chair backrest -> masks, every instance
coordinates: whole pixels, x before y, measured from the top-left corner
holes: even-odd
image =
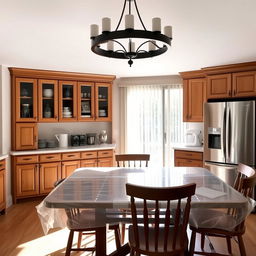
[[[144,163],[144,168],[145,167],[148,167],[148,163],[150,159],[150,155],[148,154],[118,154],[120,155],[116,155],[115,157],[117,164],[118,167],[141,167],[143,166],[142,163]]]
[[[255,174],[252,176],[247,178],[243,178],[241,184],[241,190],[240,192],[246,197],[251,197],[255,186],[256,184],[256,174]]]
[[[253,177],[251,176],[255,175],[255,171],[252,167],[245,165],[241,163],[239,163],[237,170],[237,176],[233,188],[240,192],[242,192],[242,182],[244,178]],[[253,196],[251,195],[250,195],[248,196]]]
[[[126,191],[127,195],[131,196],[131,208],[132,220],[135,242],[135,251],[141,250],[140,245],[141,236],[143,235],[144,237],[143,241],[145,241],[143,252],[152,252],[152,245],[155,253],[159,250],[166,253],[171,251],[175,251],[176,248],[185,248],[187,239],[186,231],[189,217],[191,198],[195,193],[196,184],[194,183],[182,186],[162,188],[137,186],[130,184],[126,184]],[[153,241],[148,237],[154,233],[154,245],[149,243]],[[164,230],[164,236],[159,236],[159,229]],[[145,231],[139,234],[139,224],[142,224],[141,228]],[[185,207],[181,202],[182,198],[186,198]],[[174,227],[171,235],[170,230],[171,223]],[[172,244],[170,244],[170,237],[173,237]],[[135,198],[139,198],[139,200],[135,202]],[[173,207],[173,202],[170,201],[175,201]],[[141,219],[141,214],[144,217]],[[179,236],[182,239],[178,239]]]

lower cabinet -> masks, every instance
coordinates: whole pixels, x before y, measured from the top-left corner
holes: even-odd
[[[69,176],[73,173],[75,169],[80,168],[80,161],[64,161],[63,163],[62,161],[62,166],[61,173],[62,173],[61,177],[64,178],[68,177]]]
[[[1,160],[0,163],[0,213],[5,213],[6,204],[5,193],[5,181],[6,183],[5,178],[5,160]]]
[[[57,180],[61,179],[61,163],[59,162],[55,162],[51,163],[44,163],[40,164],[40,172],[39,170],[40,176],[40,186],[39,193],[42,194],[47,194],[54,188],[54,184]]]
[[[82,167],[109,167],[113,166],[113,150],[102,150],[98,151],[92,151],[69,153],[61,153],[32,155],[14,156],[12,159],[12,169],[14,170],[13,181],[13,198],[15,203],[19,199],[44,195],[48,194],[54,187],[54,183],[61,178],[65,178],[71,175],[75,169]],[[2,196],[0,191],[0,206]],[[1,175],[0,177],[0,183],[2,182]]]
[[[203,167],[203,153],[201,152],[188,151],[180,150],[175,150],[174,153],[175,162],[175,166],[180,167]]]

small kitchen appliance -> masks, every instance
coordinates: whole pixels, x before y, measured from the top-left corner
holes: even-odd
[[[87,139],[86,140],[88,145],[94,145],[96,141],[96,134],[94,133],[88,133],[86,137]]]
[[[80,140],[79,135],[71,135],[71,146],[79,146],[80,144]]]
[[[198,147],[202,145],[201,131],[196,129],[189,129],[191,130],[187,130],[185,136],[186,146],[191,147]]]
[[[54,136],[57,138],[57,139],[59,143],[59,147],[64,148],[68,147],[68,134],[58,134]]]

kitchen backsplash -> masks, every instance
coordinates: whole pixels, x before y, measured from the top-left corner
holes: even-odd
[[[83,122],[77,123],[79,122],[75,122],[73,123],[39,123],[38,126],[39,139],[54,140],[56,140],[55,135],[56,134],[61,134],[66,133],[70,135],[77,135],[81,135],[89,133],[95,133],[98,135],[102,130],[106,130],[107,132],[108,140],[107,138],[107,143],[111,143],[112,141],[112,124],[108,122]],[[69,137],[69,143],[70,141],[70,136]]]

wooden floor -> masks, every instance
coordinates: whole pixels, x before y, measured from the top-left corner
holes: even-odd
[[[63,256],[65,253],[65,249],[69,232],[67,229],[55,230],[51,231],[48,235],[44,236],[39,219],[36,212],[35,206],[41,202],[39,201],[32,202],[20,203],[13,206],[8,209],[6,215],[0,216],[0,256],[44,256],[48,255],[57,256]],[[245,247],[246,245],[247,256],[252,256],[256,255],[256,214],[251,214],[247,220],[247,228],[244,237]],[[217,238],[215,239],[210,239],[217,252],[223,252],[227,253],[224,240]],[[108,252],[112,251],[115,247],[113,233],[108,233]],[[240,255],[236,242],[232,240],[232,245],[233,255],[236,256]],[[93,237],[92,236],[84,239],[84,243],[94,245]],[[84,253],[74,253],[71,255],[92,255],[88,252]]]

